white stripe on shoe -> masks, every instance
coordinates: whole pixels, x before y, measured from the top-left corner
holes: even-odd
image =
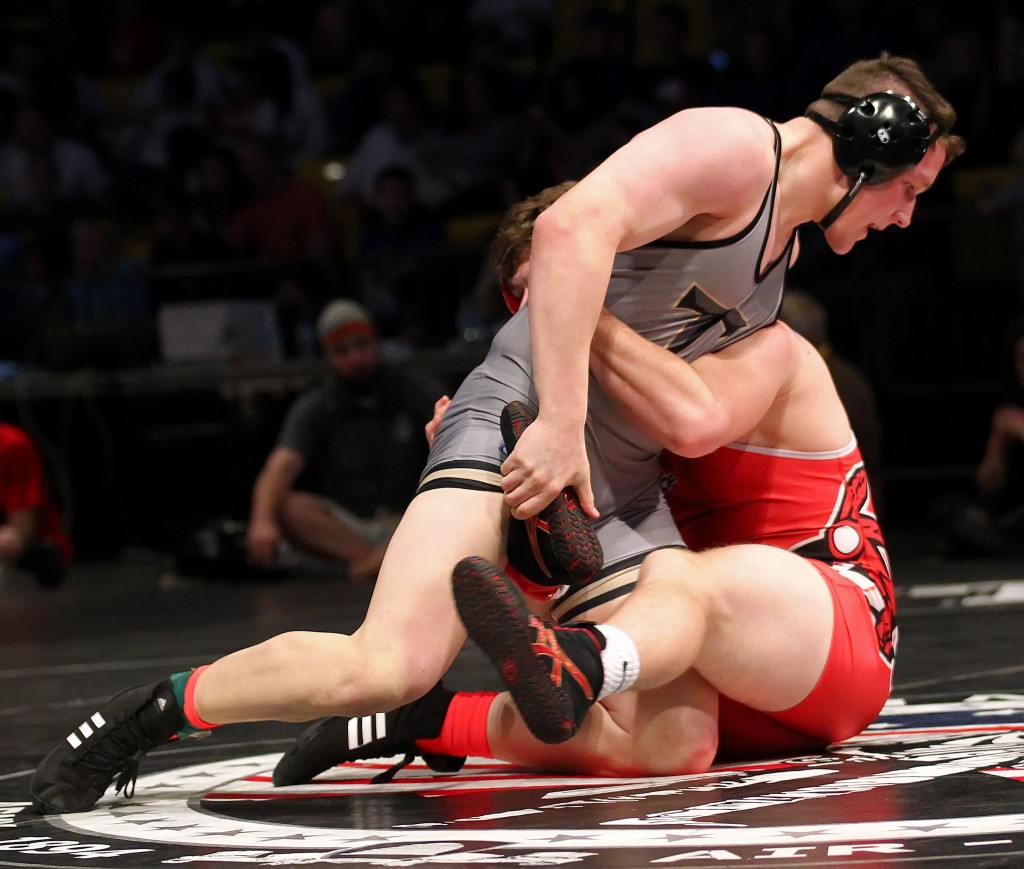
[[[88,719],[80,724],[76,732],[73,732],[66,737],[66,741],[70,744],[73,749],[77,749],[84,743],[82,742],[90,737],[99,729],[105,726],[106,722],[100,712],[96,712]]]
[[[385,713],[377,713],[371,715],[350,719],[348,723],[348,748],[352,750],[363,746],[376,739],[383,739],[387,733]]]

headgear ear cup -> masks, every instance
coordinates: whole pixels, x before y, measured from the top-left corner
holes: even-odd
[[[823,93],[821,97],[847,107],[835,122],[813,111],[806,115],[824,128],[832,137],[834,159],[839,168],[853,183],[848,192],[819,224],[823,229],[832,224],[850,203],[862,185],[882,184],[913,168],[924,156],[933,139],[929,118],[908,97],[888,91],[857,97],[841,93]]]
[[[883,183],[915,166],[924,156],[932,140],[928,118],[907,96],[888,92],[874,93],[860,99],[843,94],[827,93],[822,97],[848,106],[837,121],[833,139],[833,149],[836,162],[848,177],[855,178],[862,173],[868,174],[865,183],[870,185]]]

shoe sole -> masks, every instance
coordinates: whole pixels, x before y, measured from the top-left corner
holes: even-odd
[[[554,555],[562,569],[566,572],[574,589],[592,582],[598,575],[604,564],[603,549],[590,518],[584,511],[574,490],[568,486],[546,507],[537,516],[525,521],[546,524]],[[524,430],[537,418],[530,407],[519,401],[513,401],[507,405],[501,417],[501,430],[506,449],[511,453]]]
[[[530,626],[530,614],[510,579],[490,562],[477,556],[461,560],[453,571],[453,593],[459,614],[471,638],[489,658],[509,691],[527,727],[542,742],[553,744],[564,742],[578,731],[580,724],[576,721],[571,700],[566,691],[553,683],[544,662],[534,651],[533,630]]]

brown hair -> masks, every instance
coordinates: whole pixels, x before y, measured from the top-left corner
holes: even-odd
[[[530,248],[533,227],[537,217],[564,193],[575,185],[576,181],[566,181],[548,188],[511,206],[503,215],[491,246],[491,256],[499,281],[503,284],[509,284]]]
[[[945,147],[945,165],[964,152],[966,143],[961,136],[950,132],[956,120],[956,110],[936,89],[917,62],[911,59],[883,52],[877,59],[856,61],[823,88],[822,93],[838,92],[860,97],[883,90],[889,90],[911,98],[937,128],[936,140],[942,142]],[[808,110],[833,120],[839,117],[844,107],[830,100],[820,98],[809,105]]]

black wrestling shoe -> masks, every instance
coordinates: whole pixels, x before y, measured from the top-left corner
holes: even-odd
[[[580,587],[595,579],[603,566],[603,551],[591,519],[584,511],[573,488],[567,487],[546,507],[535,516],[525,520],[511,519],[508,546],[508,561],[529,579],[541,585]],[[511,453],[523,432],[536,418],[534,410],[522,402],[514,401],[506,405],[500,416],[500,425],[506,451]]]
[[[403,760],[388,770],[373,777],[373,783],[385,783],[419,754],[434,772],[449,773],[459,772],[467,758],[421,752],[415,747],[414,740],[435,738],[439,735],[453,694],[439,682],[425,695],[390,712],[352,718],[337,716],[324,719],[307,728],[278,763],[273,772],[273,784],[278,787],[307,783],[322,772],[340,763],[405,754]]]
[[[176,700],[169,679],[153,685],[136,687],[120,692],[84,721],[46,756],[37,768],[30,784],[30,792],[34,806],[42,814],[79,812],[91,809],[117,777],[116,790],[129,798],[133,795],[139,760],[149,750],[169,741],[187,722]]]
[[[484,558],[472,557],[459,562],[453,572],[453,593],[460,616],[471,638],[488,655],[511,694],[524,721],[535,736],[545,743],[554,744],[567,740],[579,730],[600,689],[603,677],[601,651],[605,645],[604,638],[592,623],[582,622],[556,627],[531,614],[513,581]]]

